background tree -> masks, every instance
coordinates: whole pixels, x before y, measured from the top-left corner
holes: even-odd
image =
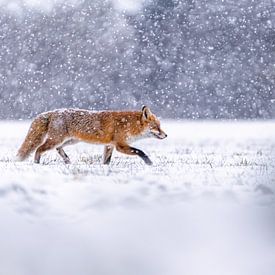
[[[50,8],[43,11],[28,7],[18,0],[6,6],[2,4],[0,15],[0,118],[27,118],[46,110],[63,107],[74,107],[94,109],[114,109],[139,108],[143,104],[148,104],[164,117],[185,118],[270,118],[275,116],[275,109],[271,101],[275,96],[274,64],[275,12],[272,1],[262,0],[221,1],[215,0],[153,0],[145,2],[139,11],[132,13],[118,9],[112,0],[78,1],[73,4],[67,1],[59,1]]]

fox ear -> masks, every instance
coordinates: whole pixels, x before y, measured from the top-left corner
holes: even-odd
[[[142,115],[143,119],[148,119],[151,114],[152,114],[150,110],[147,106],[143,106],[142,109]]]

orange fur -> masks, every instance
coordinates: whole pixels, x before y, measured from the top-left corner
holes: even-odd
[[[23,143],[18,151],[17,156],[20,161],[22,161],[26,159],[39,145],[41,145],[47,133],[48,125],[48,116],[42,117],[44,116],[37,116],[39,117],[35,118],[31,125],[26,137]]]
[[[120,152],[131,155],[139,155],[147,164],[151,164],[150,160],[143,152],[128,145],[131,140],[141,136],[146,133],[161,139],[167,136],[160,128],[160,124],[156,116],[152,114],[148,107],[143,106],[142,111],[110,111],[92,112],[87,110],[71,109],[57,110],[41,114],[32,122],[30,129],[17,155],[20,160],[25,160],[36,148],[35,158],[35,162],[39,163],[41,154],[48,150],[55,148],[62,157],[66,163],[69,163],[69,157],[64,153],[63,147],[70,144],[81,141],[90,143],[105,144],[104,159],[104,163],[109,164],[114,146]]]

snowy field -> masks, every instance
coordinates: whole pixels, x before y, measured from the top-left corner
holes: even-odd
[[[152,139],[139,141],[135,145],[146,152],[155,164],[151,167],[145,166],[140,158],[126,156],[115,152],[110,166],[102,165],[103,146],[80,144],[65,148],[72,161],[71,165],[65,165],[54,150],[43,156],[41,165],[34,164],[32,157],[24,162],[15,162],[14,157],[27,131],[30,122],[8,122],[0,122],[0,263],[0,275],[186,275],[273,275],[275,271],[275,122],[180,122],[166,121],[161,126],[168,136],[165,140]]]

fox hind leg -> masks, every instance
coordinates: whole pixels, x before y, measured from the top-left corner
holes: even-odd
[[[56,149],[59,154],[62,158],[64,160],[65,164],[70,164],[71,162],[70,163],[70,158],[68,156],[65,152],[63,148],[60,146],[61,147],[57,147]]]
[[[37,149],[35,153],[34,162],[36,163],[40,163],[41,155],[43,153],[56,147],[60,144],[61,144],[60,140],[56,140],[49,138],[47,138],[45,142],[40,146]]]
[[[62,158],[64,160],[65,164],[70,164],[71,162],[69,157],[65,152],[63,148],[65,146],[72,145],[78,143],[78,141],[73,139],[71,139],[66,141],[65,141],[62,145],[56,148],[56,149],[58,153]]]
[[[112,155],[114,147],[115,146],[110,145],[106,145],[104,148],[103,163],[104,164],[109,165],[111,160]]]
[[[152,165],[153,164],[149,157],[142,151],[136,148],[132,147],[127,144],[117,144],[116,147],[117,151],[118,151],[125,154],[132,155],[137,155],[142,158],[144,162],[148,165]]]

